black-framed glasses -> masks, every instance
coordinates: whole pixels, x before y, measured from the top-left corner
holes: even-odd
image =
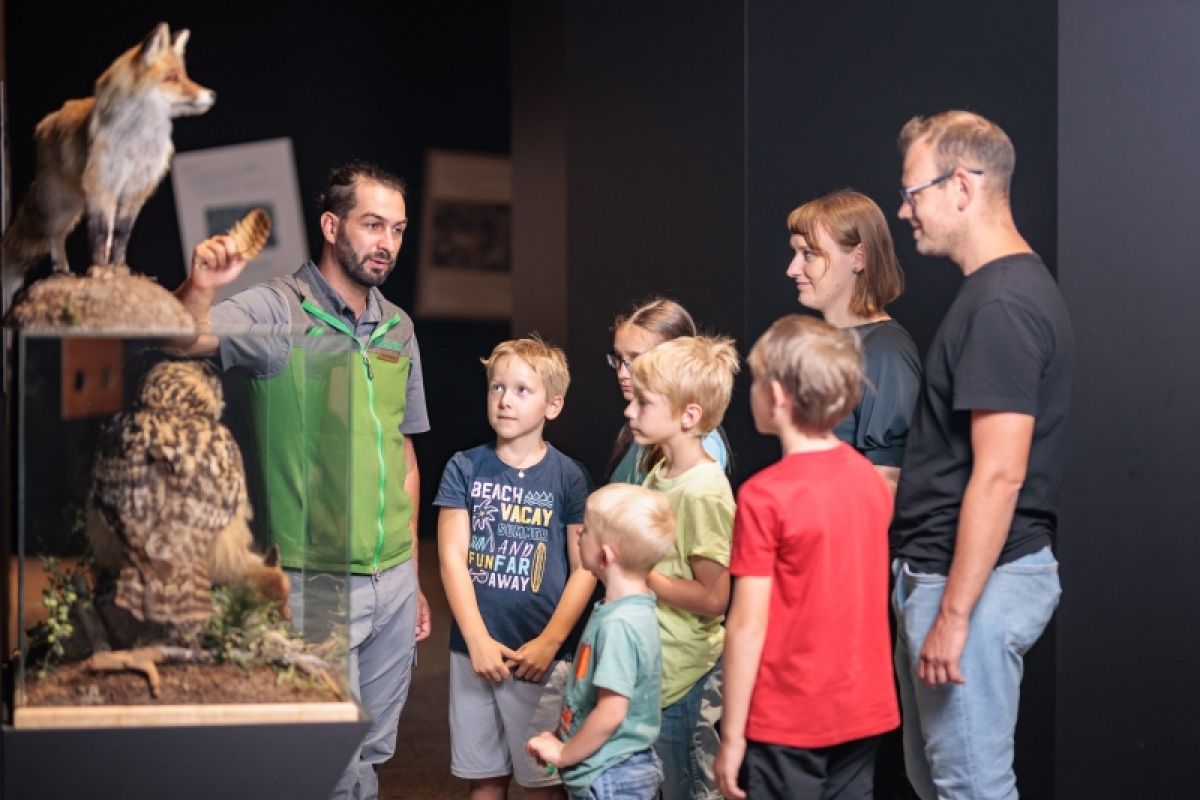
[[[632,359],[625,358],[613,351],[609,351],[605,356],[607,364],[615,371],[619,371],[621,367],[624,367],[630,371]]]
[[[941,183],[947,180],[955,174],[956,168],[929,180],[909,187],[900,187],[899,194],[903,203],[907,204],[915,208],[916,202],[916,196],[919,192]],[[966,168],[966,172],[979,176],[984,174],[983,170],[974,168]]]

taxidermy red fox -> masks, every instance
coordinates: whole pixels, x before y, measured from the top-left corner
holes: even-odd
[[[161,23],[140,43],[119,56],[95,83],[95,97],[70,100],[40,121],[35,130],[37,174],[3,239],[6,289],[49,251],[55,271],[68,272],[65,241],[86,208],[88,236],[93,264],[125,263],[127,243],[135,217],[167,171],[173,151],[171,118],[205,113],[215,102],[215,93],[189,79],[184,66],[184,51],[190,31],[179,30],[172,36],[166,23]]]

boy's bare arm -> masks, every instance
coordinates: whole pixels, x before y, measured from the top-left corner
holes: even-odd
[[[569,767],[579,763],[593,754],[615,733],[628,712],[629,700],[625,696],[597,686],[597,703],[574,736],[565,744],[549,732],[544,732],[529,740],[526,748],[528,753],[541,763],[552,764],[557,768]]]
[[[764,645],[772,584],[771,577],[740,577],[737,582],[733,602],[726,624],[726,644],[723,658],[724,690],[721,743],[713,766],[718,787],[726,798],[740,800],[747,795],[737,784],[737,777],[746,749],[745,731],[750,703]]]
[[[583,524],[572,524],[567,526],[568,559],[571,573],[553,614],[540,635],[517,650],[515,658],[520,663],[515,672],[516,677],[536,681],[540,679],[589,603],[596,586],[596,579],[590,572],[582,567],[579,551],[579,538]]]
[[[441,508],[438,522],[438,540],[440,572],[449,605],[466,643],[475,673],[498,683],[510,675],[507,661],[516,658],[514,652],[492,638],[480,614],[472,581],[467,569],[467,557],[469,549],[470,525],[469,512],[465,509]]]
[[[708,558],[694,556],[689,559],[693,573],[692,579],[665,576],[657,572],[651,572],[646,583],[659,600],[667,604],[698,615],[717,616],[724,614],[728,606],[730,593],[730,580],[728,568]]]

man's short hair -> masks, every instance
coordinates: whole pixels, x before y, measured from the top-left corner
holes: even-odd
[[[800,431],[819,434],[829,432],[852,411],[861,399],[865,377],[861,344],[856,332],[836,328],[812,316],[791,314],[776,321],[756,342],[747,359],[755,380],[778,382],[792,401],[792,421]]]
[[[340,219],[345,219],[354,208],[356,201],[356,187],[359,181],[371,181],[382,185],[399,193],[402,197],[406,197],[406,187],[403,180],[374,163],[356,160],[333,168],[328,174],[326,186],[318,196],[318,215],[331,212]]]
[[[542,379],[548,398],[561,397],[565,398],[570,381],[568,363],[564,352],[561,348],[548,344],[535,333],[528,337],[503,341],[496,345],[489,357],[481,360],[490,379],[495,364],[502,358],[510,356],[520,358]]]
[[[901,154],[905,155],[914,143],[927,139],[932,147],[939,172],[947,172],[958,167],[983,169],[984,185],[991,187],[1006,199],[1009,195],[1015,163],[1015,149],[1008,135],[995,123],[978,114],[962,110],[950,110],[926,117],[916,116],[909,120],[901,130],[898,143]]]
[[[599,489],[590,495],[587,502],[587,535],[594,536],[598,544],[611,546],[616,552],[618,564],[628,572],[639,575],[646,575],[671,551],[676,535],[676,517],[665,495],[634,484],[612,483]]]
[[[810,201],[792,210],[787,219],[789,233],[804,237],[809,248],[828,259],[830,254],[822,253],[816,232],[822,229],[838,246],[849,250],[859,245],[863,247],[864,269],[856,276],[850,300],[850,312],[862,317],[869,317],[879,313],[903,292],[904,280],[887,223],[882,211],[872,199],[861,193],[850,189],[842,189]]]
[[[690,403],[697,403],[703,411],[698,427],[699,433],[706,434],[720,424],[730,401],[734,377],[739,368],[737,353],[732,340],[724,337],[688,336],[661,343],[635,359],[631,366],[631,380],[634,389],[663,395],[673,412],[679,413]]]

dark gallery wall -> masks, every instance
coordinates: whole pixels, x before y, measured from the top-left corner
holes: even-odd
[[[1118,0],[1059,0],[1059,275],[1081,345],[1075,403],[1073,451],[1059,543],[1064,595],[1058,615],[1058,798],[1200,798],[1200,774],[1194,757],[1200,706],[1200,640],[1195,619],[1200,603],[1200,532],[1195,501],[1200,475],[1195,456],[1200,447],[1200,375],[1196,368],[1200,336],[1200,244],[1197,178],[1200,174],[1200,54],[1195,46],[1200,7],[1191,3],[1129,3]]]
[[[564,343],[567,336],[566,128],[564,6],[561,0],[523,0],[512,5],[512,107],[513,221],[512,328],[516,336],[536,331],[549,342]]]
[[[413,308],[420,229],[424,155],[429,148],[507,154],[510,147],[509,9],[506,4],[344,2],[335,6],[294,3],[183,3],[168,7],[143,1],[123,4],[119,14],[102,5],[6,2],[8,93],[13,194],[19,199],[33,175],[32,132],[37,120],[69,98],[89,95],[96,78],[118,54],[139,41],[160,21],[192,30],[186,59],[191,78],[217,91],[217,103],[205,116],[175,120],[174,137],[177,152],[285,136],[292,138],[311,254],[320,250],[312,203],[330,165],[354,158],[374,160],[408,180],[411,226],[395,272],[384,287],[385,294],[408,310]],[[488,438],[479,358],[508,333],[508,323],[469,323],[417,318],[416,327],[423,354],[433,431],[416,440],[427,506],[445,464],[453,451]],[[135,227],[129,250],[129,263],[173,289],[185,276],[169,176],[146,206]],[[78,271],[87,258],[81,231],[72,238],[71,259]],[[424,514],[422,531],[433,531],[434,514]]]
[[[691,4],[685,14],[669,3],[624,4],[617,14],[609,3],[567,2],[564,22],[566,123],[568,351],[574,380],[563,418],[550,431],[599,475],[622,419],[623,404],[611,371],[604,363],[612,317],[635,300],[656,292],[670,295],[689,308],[703,327],[740,338],[744,287],[743,126],[741,4],[723,2]]]

